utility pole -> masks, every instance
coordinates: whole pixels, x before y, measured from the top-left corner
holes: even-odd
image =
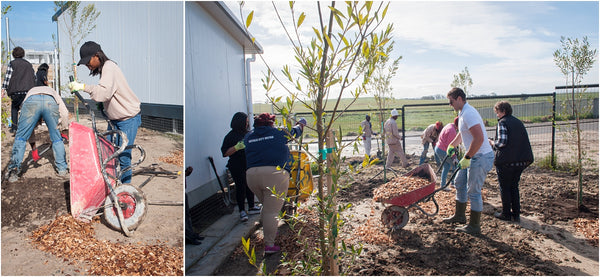
[[[11,48],[10,47],[10,43],[9,26],[9,20],[8,16],[5,17],[6,25],[6,35],[7,49],[7,53],[9,52]],[[12,55],[7,55],[10,62],[11,60],[12,62]]]

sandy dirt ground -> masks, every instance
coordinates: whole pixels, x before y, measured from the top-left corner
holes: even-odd
[[[502,210],[496,172],[494,168],[488,173],[483,190],[484,204],[481,221],[482,234],[474,236],[456,232],[457,224],[444,224],[441,219],[454,213],[455,190],[437,192],[435,197],[440,206],[439,213],[434,216],[427,216],[415,208],[409,208],[409,222],[399,231],[391,231],[381,224],[382,211],[390,205],[373,201],[373,190],[384,184],[383,175],[372,178],[383,169],[381,165],[372,166],[359,174],[351,174],[348,182],[350,186],[339,191],[340,204],[352,203],[352,207],[343,213],[346,222],[341,231],[341,238],[347,245],[362,246],[362,253],[353,260],[348,255],[340,259],[340,274],[355,275],[575,275],[599,276],[598,221],[598,137],[597,132],[586,144],[591,162],[586,163],[583,173],[583,203],[589,210],[577,213],[577,174],[552,171],[531,166],[522,174],[520,189],[522,214],[520,223],[502,221],[495,218],[492,213]],[[291,267],[304,268],[297,261],[311,261],[306,257],[316,257],[308,253],[318,245],[318,233],[316,216],[306,208],[315,204],[313,197],[298,210],[307,218],[307,223],[298,223],[293,231],[287,223],[280,226],[276,243],[282,247],[282,253],[263,256],[263,236],[261,227],[250,236],[251,244],[256,250],[259,267],[265,265],[268,272],[286,276],[294,272]],[[260,271],[249,263],[241,245],[217,271],[214,275],[256,275]],[[406,169],[394,164],[400,175],[418,165],[418,156],[408,155],[412,166]],[[432,201],[419,205],[428,213],[436,212]],[[348,158],[347,163],[356,163],[360,161],[359,157]],[[558,150],[564,154],[572,153],[566,148]],[[435,171],[435,163],[430,158],[429,162]]]
[[[70,182],[68,177],[59,177],[55,172],[52,150],[47,151],[38,162],[32,162],[29,144],[24,159],[23,173],[17,182],[10,183],[6,180],[2,180],[2,202],[1,206],[2,222],[1,228],[2,248],[1,252],[2,260],[1,275],[89,275],[90,263],[76,258],[58,257],[50,253],[39,250],[30,237],[34,231],[44,225],[50,224],[58,216],[69,213]],[[130,237],[125,236],[122,231],[109,228],[107,224],[97,219],[87,224],[94,230],[93,237],[101,242],[141,246],[159,245],[176,252],[183,252],[183,175],[156,175],[142,190],[147,200],[146,216],[141,224]],[[145,170],[177,172],[182,170],[183,161],[176,165],[178,150],[182,160],[183,141],[182,136],[165,134],[140,128],[135,143],[146,149],[146,158],[142,164],[135,168],[132,185],[138,186],[151,175],[141,172]],[[14,137],[5,129],[5,136],[2,141],[2,173],[4,177],[12,148]],[[40,133],[38,140],[41,149],[50,142],[45,125],[37,128]],[[80,115],[80,123],[91,127],[90,117]],[[106,121],[98,120],[98,130],[106,130]],[[65,145],[67,152],[67,159],[69,162],[69,145]],[[74,243],[74,249],[84,243]],[[183,270],[183,259],[179,271]],[[112,255],[116,253],[106,253],[103,255]],[[134,154],[135,161],[139,154]],[[154,169],[149,167],[155,163]]]

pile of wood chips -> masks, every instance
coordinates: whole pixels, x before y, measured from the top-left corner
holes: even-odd
[[[183,163],[184,159],[183,156],[183,151],[182,149],[180,150],[176,150],[172,152],[171,152],[169,156],[160,157],[159,160],[163,162],[168,163],[182,167],[183,167]]]
[[[373,201],[379,201],[388,200],[401,195],[415,190],[430,184],[430,181],[422,178],[416,177],[399,176],[382,185],[374,190],[374,194]]]
[[[574,224],[577,231],[578,232],[583,234],[593,245],[598,246],[599,240],[599,223],[597,219],[590,219],[578,218],[574,220]]]
[[[94,238],[95,233],[92,223],[100,221],[96,216],[91,223],[81,223],[68,214],[63,214],[50,223],[39,228],[30,235],[31,243],[39,249],[53,254],[62,258],[82,262],[89,265],[89,269],[86,269],[85,275],[141,275],[145,276],[152,275],[183,275],[183,249],[179,247],[169,247],[157,241],[158,245],[125,244],[102,241]]]
[[[379,245],[383,245],[392,243],[392,240],[389,234],[384,231],[388,231],[388,228],[383,226],[383,225],[379,217],[370,217],[365,224],[358,227],[355,231],[355,235],[362,241],[367,243]]]

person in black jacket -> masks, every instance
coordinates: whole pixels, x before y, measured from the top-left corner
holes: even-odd
[[[14,59],[9,63],[4,80],[2,84],[2,94],[6,93],[11,99],[11,115],[12,125],[10,131],[11,133],[15,133],[18,127],[18,121],[19,111],[27,93],[35,84],[35,73],[31,63],[24,59],[25,52],[23,48],[19,47],[15,47],[12,52]]]
[[[36,81],[35,86],[48,86],[48,80],[47,78],[49,66],[47,63],[42,63],[38,68],[36,74]]]
[[[534,159],[527,131],[525,127],[521,121],[512,115],[512,107],[507,101],[499,101],[494,107],[495,112],[498,118],[499,118],[494,141],[490,140],[490,143],[495,151],[495,158],[494,163],[496,167],[500,189],[502,205],[502,212],[497,212],[493,215],[500,220],[520,222],[520,206],[519,185],[520,177],[524,169],[532,163]]]
[[[245,136],[249,131],[249,124],[248,115],[242,112],[238,112],[233,115],[230,125],[231,130],[224,138],[221,149],[223,157],[229,157],[227,166],[235,183],[236,191],[236,199],[240,214],[240,219],[243,223],[248,220],[248,215],[256,214],[260,213],[261,208],[255,205],[254,198],[254,193],[248,187],[246,179],[246,165],[245,146],[243,140]],[[248,211],[245,210],[245,202],[248,201]]]

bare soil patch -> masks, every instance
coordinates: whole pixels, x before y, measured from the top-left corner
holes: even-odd
[[[38,162],[32,162],[29,145],[24,160],[23,171],[19,180],[13,183],[3,180],[1,185],[2,193],[2,266],[1,270],[3,275],[91,275],[134,274],[129,269],[141,265],[151,271],[137,270],[142,275],[182,275],[183,268],[183,175],[168,176],[159,174],[141,189],[147,200],[147,210],[144,220],[131,237],[125,236],[122,231],[112,229],[100,220],[96,219],[89,223],[76,223],[82,229],[55,228],[57,224],[50,231],[41,227],[60,221],[65,226],[64,215],[69,215],[70,193],[69,177],[59,177],[55,172],[52,150],[47,151]],[[182,166],[174,164],[183,149],[183,141],[181,135],[169,135],[140,128],[135,143],[146,149],[146,160],[138,167],[134,168],[132,185],[138,186],[151,176],[141,171],[151,170],[151,165],[155,164],[153,171],[162,171],[175,172],[183,170]],[[161,261],[169,260],[174,270],[161,272],[156,269],[157,262],[151,267],[150,261],[133,259],[133,252],[140,250],[144,253],[143,247],[147,249],[155,249],[153,253]],[[120,259],[124,263],[110,265],[106,263],[99,267],[90,261],[86,261],[83,255],[66,255],[70,252],[76,253],[78,249],[94,252],[98,259]],[[2,170],[3,176],[11,154],[14,137],[4,128],[6,135],[2,141]],[[52,254],[51,247],[43,247],[32,240],[50,240],[50,245],[63,243],[67,250]],[[48,133],[44,125],[35,130],[39,133],[38,143],[40,150],[49,143]],[[80,123],[91,127],[89,116],[80,116]],[[98,130],[106,130],[106,122],[98,120]],[[60,239],[52,239],[51,233],[60,230]],[[86,243],[92,240],[103,245],[91,246]],[[69,145],[65,145],[67,152],[67,161],[69,161]],[[88,236],[81,237],[82,232]]]
[[[363,251],[354,261],[345,256],[340,262],[340,272],[349,275],[588,275],[597,276],[599,267],[598,260],[598,172],[596,155],[594,165],[584,169],[583,202],[589,212],[577,212],[577,176],[570,173],[555,172],[533,166],[526,169],[521,178],[520,189],[522,212],[520,223],[507,222],[496,219],[492,214],[502,208],[495,169],[488,174],[483,190],[484,208],[482,215],[482,234],[474,236],[457,232],[453,229],[459,225],[444,224],[441,218],[453,215],[455,191],[439,191],[435,197],[440,206],[439,214],[431,217],[414,208],[409,209],[410,218],[408,224],[399,231],[391,232],[381,224],[381,213],[385,208],[384,204],[373,201],[374,190],[384,183],[383,174],[371,179],[383,169],[381,165],[374,166],[353,177],[352,185],[340,192],[339,197],[340,203],[351,203],[352,207],[344,212],[346,222],[341,231],[341,238],[349,245],[363,245]],[[309,257],[311,252],[318,244],[318,233],[315,215],[311,216],[307,209],[301,208],[301,214],[313,219],[292,230],[285,224],[280,226],[276,244],[282,246],[282,253],[263,256],[262,228],[249,237],[256,248],[257,259],[260,265],[265,264],[268,272],[284,275],[292,272],[292,265],[302,257]],[[255,275],[259,271],[250,265],[240,246],[214,274],[219,275]],[[414,167],[418,162],[418,157],[410,155],[411,168],[402,170],[399,165],[393,165],[401,175]],[[436,209],[431,201],[420,206],[426,211],[433,213]],[[349,158],[348,162],[361,160],[357,158]],[[597,144],[590,146],[597,152]],[[311,200],[304,205],[315,205]],[[304,227],[301,233],[297,233],[299,227]],[[435,162],[429,161],[435,169]],[[393,177],[388,171],[388,178]]]

